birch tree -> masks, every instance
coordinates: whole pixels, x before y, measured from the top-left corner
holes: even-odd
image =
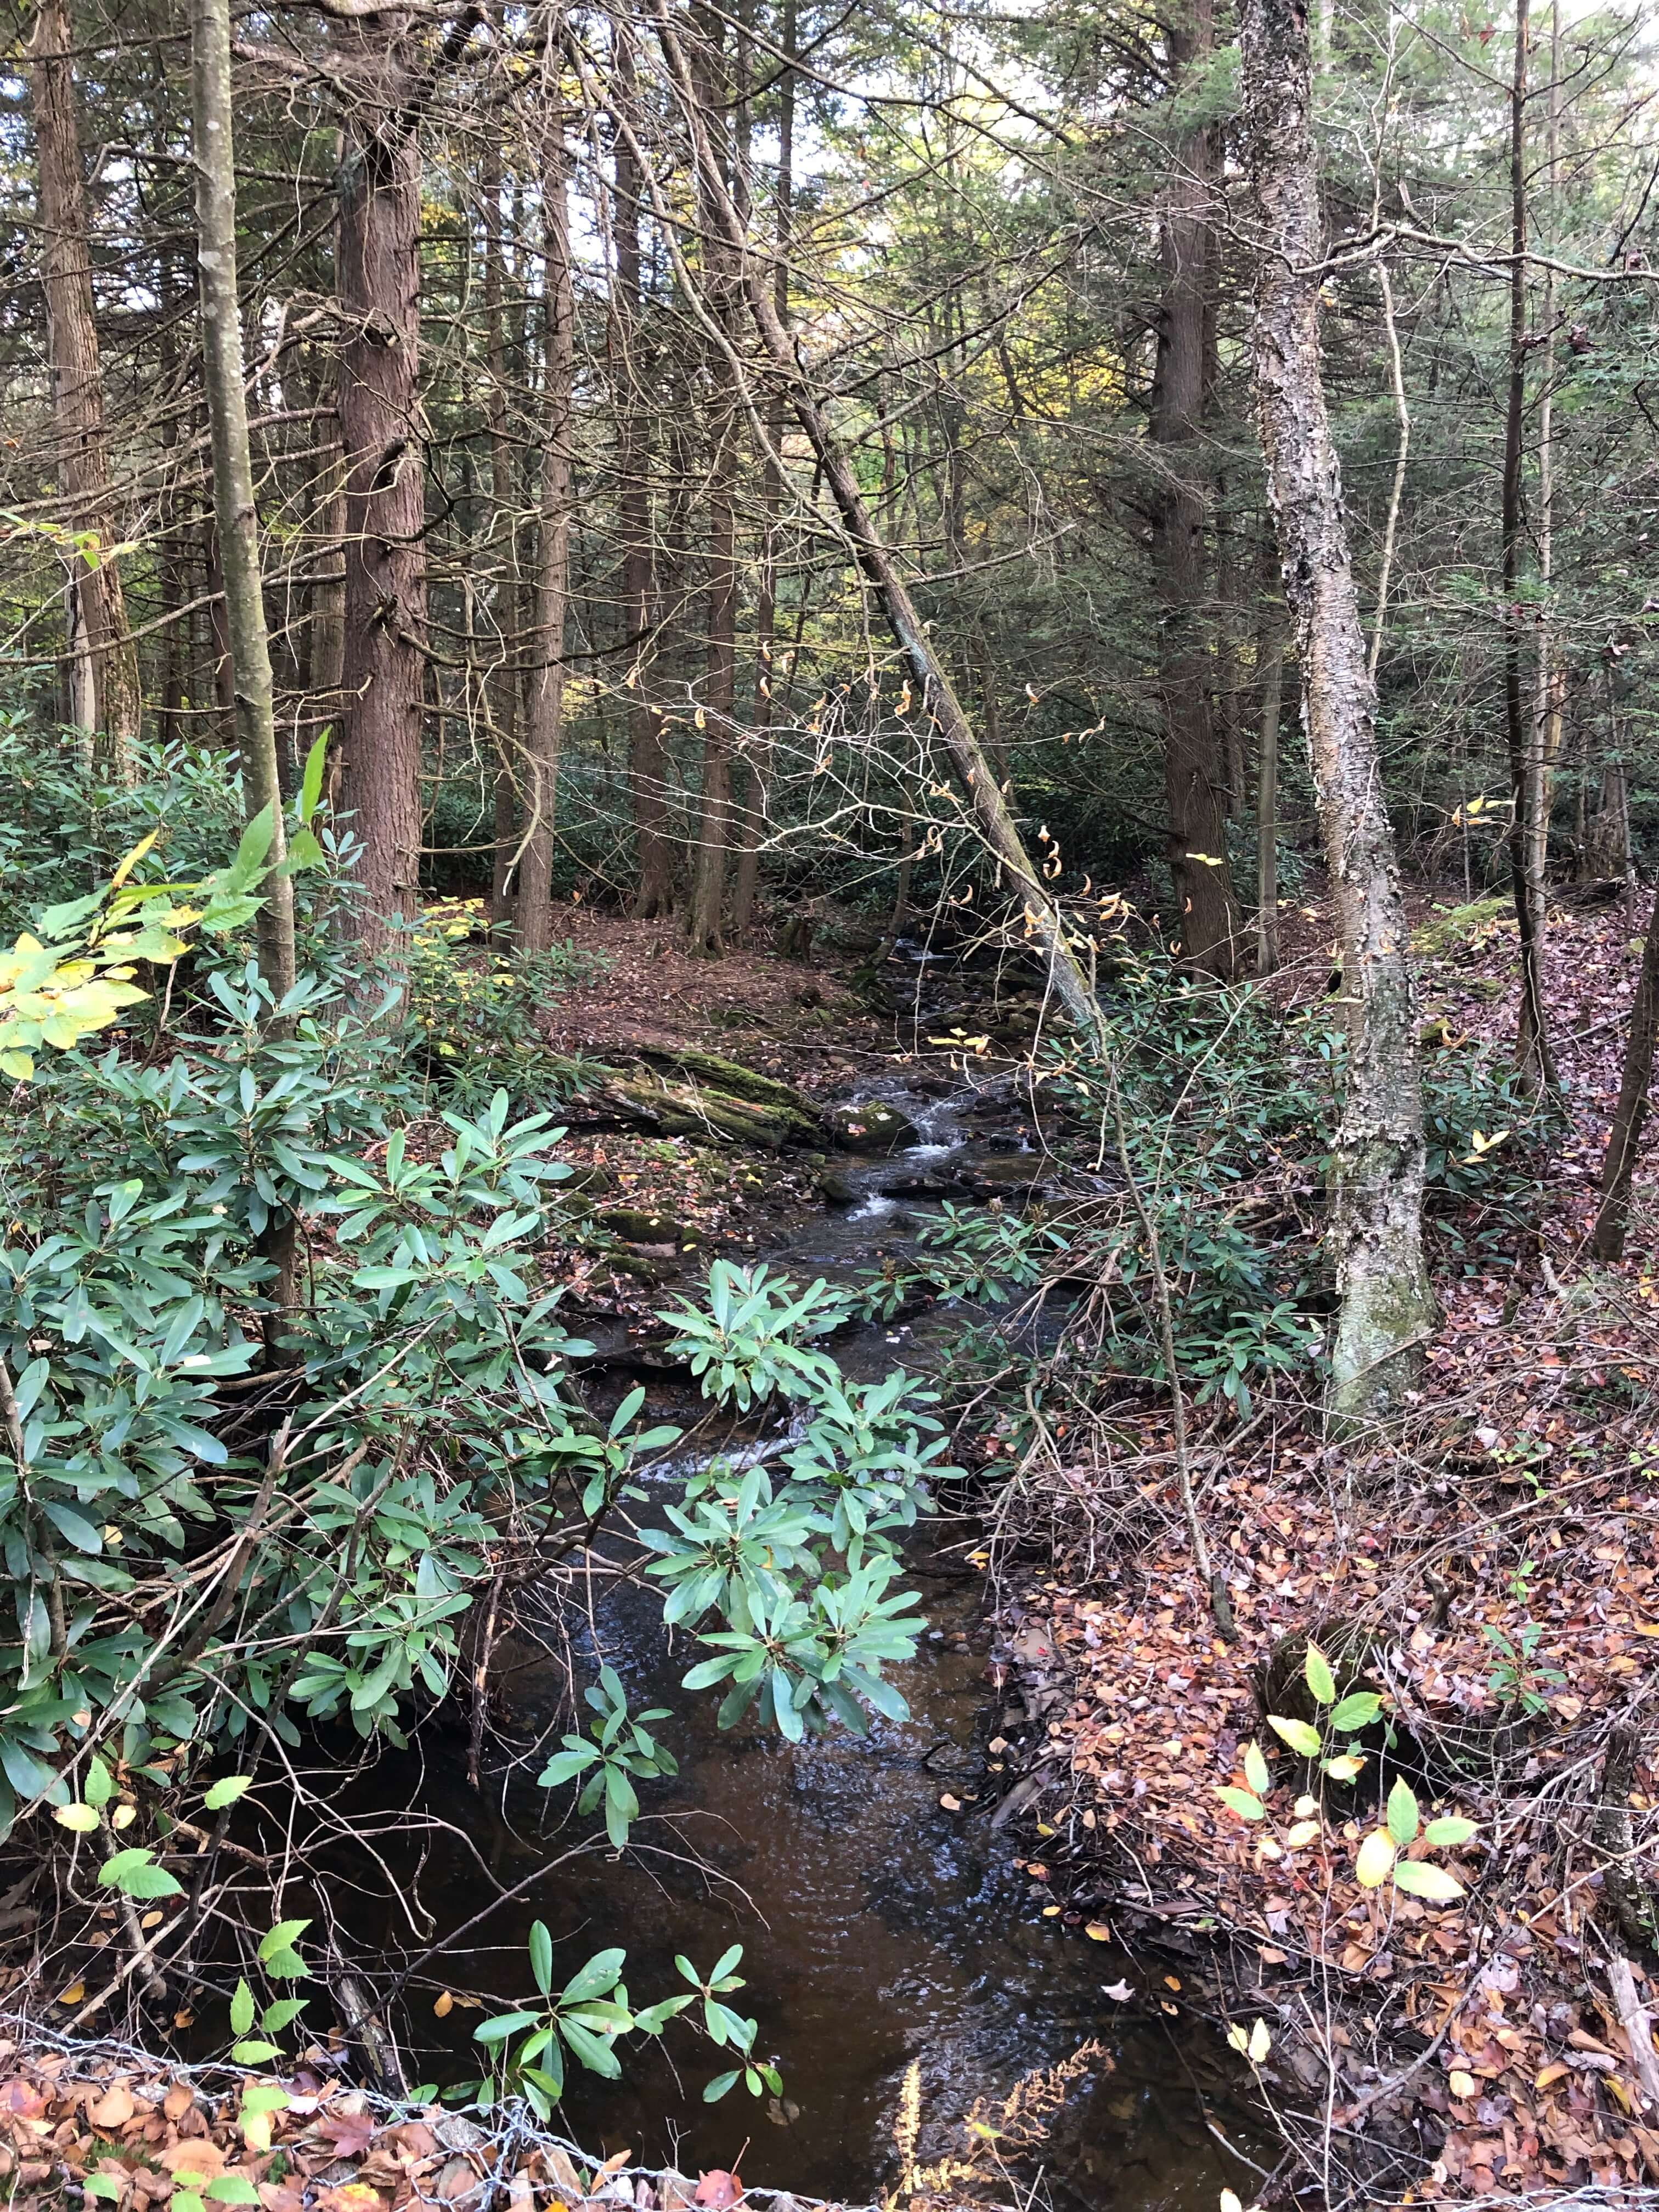
[[[1322,244],[1311,126],[1311,75],[1306,0],[1245,0],[1242,25],[1244,90],[1255,188],[1265,227],[1253,343],[1261,429],[1287,602],[1295,632],[1313,777],[1340,936],[1349,1048],[1332,1166],[1331,1234],[1340,1303],[1333,1348],[1329,1412],[1343,1425],[1383,1418],[1401,1408],[1437,1317],[1421,1239],[1425,1158],[1413,988],[1404,901],[1383,793],[1375,726],[1376,690],[1368,666],[1343,508],[1340,469],[1326,407],[1317,331]]]

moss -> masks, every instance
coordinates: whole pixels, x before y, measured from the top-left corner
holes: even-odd
[[[1514,915],[1512,903],[1506,896],[1478,901],[1439,913],[1413,933],[1411,943],[1413,951],[1424,957],[1445,957],[1461,949],[1479,932]]]

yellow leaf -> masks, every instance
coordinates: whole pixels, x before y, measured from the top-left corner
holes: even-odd
[[[77,1980],[62,1992],[58,2001],[60,2004],[73,2005],[80,2003],[86,1996],[85,1983]]]
[[[1099,1922],[1091,1922],[1085,1925],[1085,1933],[1091,1940],[1103,1942],[1110,1940],[1111,1931],[1108,1924]]]
[[[1317,1820],[1307,1820],[1297,1823],[1288,1832],[1285,1839],[1286,1846],[1292,1850],[1301,1849],[1316,1840],[1322,1832],[1322,1824]]]
[[[1376,1829],[1366,1837],[1361,1845],[1356,1864],[1356,1876],[1361,1886],[1369,1888],[1377,1887],[1388,1878],[1395,1862],[1397,1848],[1385,1830]]]
[[[446,1990],[436,1999],[433,2007],[434,2014],[440,2018],[446,2017],[453,2009],[454,1999],[451,1992]]]
[[[151,832],[130,851],[119,863],[111,880],[111,889],[118,889],[125,880],[134,866],[153,848],[160,834],[159,829]]]
[[[1448,2084],[1451,2095],[1460,2099],[1467,2099],[1475,2094],[1477,2086],[1474,2078],[1464,2069],[1454,2069],[1449,2073]]]

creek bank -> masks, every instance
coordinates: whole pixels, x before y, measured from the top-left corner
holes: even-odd
[[[1650,1500],[1626,1487],[1638,1420],[1567,1422],[1570,1390],[1540,1407],[1536,1366],[1511,1374],[1474,1432],[1454,1407],[1425,1417],[1396,1459],[1357,1466],[1286,1419],[1269,1451],[1216,1452],[1206,1499],[1212,1540],[1223,1543],[1239,1640],[1218,1638],[1174,1510],[1166,1437],[1149,1415],[1136,1438],[1118,1433],[1115,1480],[1048,1476],[1054,1569],[1023,1574],[998,1612],[992,1662],[1006,1669],[1008,1792],[1001,1804],[1027,1878],[1068,1926],[1100,1926],[1172,1975],[1170,2001],[1268,2039],[1260,2085],[1285,2145],[1285,2179],[1308,2179],[1330,2154],[1345,2185],[1374,2197],[1465,2197],[1508,2191],[1646,2185],[1659,2179],[1659,2068],[1628,1991],[1654,2010],[1659,1966],[1650,1945],[1659,1881],[1659,1756],[1640,1718],[1658,1637],[1659,1530]],[[1362,1632],[1377,1652],[1397,1745],[1352,1790],[1326,1786],[1274,1736],[1260,1702],[1275,1657],[1310,1629],[1331,1645]],[[1462,1893],[1443,1899],[1358,1881],[1358,1851],[1382,1817],[1377,1796],[1403,1778],[1422,1819],[1459,1815],[1475,1823],[1467,1844],[1431,1850],[1420,1832],[1401,1857],[1450,1873]],[[1517,1477],[1511,1454],[1529,1436],[1576,1471],[1568,1508]],[[1243,1752],[1255,1741],[1267,1761],[1265,1818],[1243,1820],[1218,1793],[1249,1790]],[[1620,1907],[1633,1887],[1649,1936]],[[1592,1436],[1600,1475],[1582,1471]]]

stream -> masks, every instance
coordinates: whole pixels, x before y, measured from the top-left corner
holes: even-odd
[[[746,1988],[729,2002],[759,2019],[757,2049],[781,2069],[783,2100],[734,2091],[711,2107],[701,2092],[725,2057],[674,2024],[660,2041],[631,2043],[618,2083],[569,2067],[561,2126],[590,2150],[684,2168],[738,2167],[746,2181],[854,2203],[875,2198],[897,2179],[895,2124],[907,2069],[920,2064],[922,2160],[962,2147],[961,2123],[979,2098],[993,2106],[1030,2070],[1061,2062],[1091,2036],[1109,2054],[1073,2093],[1046,2144],[1026,2163],[1056,2206],[1213,2208],[1224,2186],[1251,2195],[1253,2175],[1212,2133],[1206,2114],[1259,2159],[1267,2148],[1214,2029],[1174,2014],[1157,1968],[1043,1914],[1049,1893],[1014,1866],[1015,1831],[993,1832],[991,1813],[1018,1771],[988,1772],[988,1741],[1028,1725],[1016,1693],[993,1686],[978,1572],[963,1559],[963,1528],[936,1520],[918,1529],[909,1564],[930,1626],[916,1661],[895,1673],[911,1717],[792,1747],[753,1725],[719,1733],[711,1698],[678,1686],[696,1652],[663,1628],[659,1593],[625,1581],[599,1583],[574,1656],[579,1680],[608,1662],[623,1679],[632,1708],[669,1707],[658,1731],[680,1762],[674,1779],[646,1784],[627,1865],[602,1851],[576,1858],[491,1917],[482,1950],[464,1943],[453,1969],[463,1984],[521,2001],[531,1989],[525,1947],[531,1922],[544,1918],[556,1936],[555,1985],[597,1949],[625,1946],[629,1996],[640,2004],[675,1992],[677,1952],[706,1972],[727,1945],[741,1942]],[[889,1157],[841,1164],[837,1200],[766,1257],[805,1282],[903,1253],[917,1206],[1028,1187],[1042,1169],[1015,1104],[927,1096],[886,1081],[867,1091],[903,1105],[918,1142]],[[426,1737],[417,1777],[396,1759],[378,1769],[377,1802],[392,1788],[463,1826],[501,1885],[515,1884],[591,1830],[568,1814],[571,1793],[535,1789],[539,1759],[472,1792],[460,1738]],[[847,1372],[866,1378],[942,1361],[965,1317],[941,1305],[907,1324],[843,1330],[833,1346]],[[420,1893],[443,1929],[459,1928],[486,1901],[477,1864],[456,1837],[423,1840]],[[427,2079],[451,2081],[477,2070],[476,2011],[430,2014],[431,1994],[410,1993],[419,2032],[407,2063]],[[564,1669],[541,1659],[508,1679],[511,1726],[520,1738],[568,1724]],[[653,1396],[653,1409],[689,1426],[698,1404],[683,1379]]]

